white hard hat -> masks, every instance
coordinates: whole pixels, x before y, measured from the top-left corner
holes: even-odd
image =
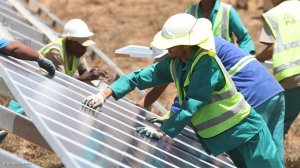
[[[153,46],[160,49],[168,49],[175,46],[182,45],[191,45],[189,46],[197,45],[200,47],[209,51],[210,55],[215,55],[215,46],[211,23],[208,19],[202,18],[197,19],[193,16],[189,14],[183,13],[179,13],[181,14],[176,14],[170,17],[165,23],[161,31],[156,34],[151,44]]]
[[[63,32],[63,37],[70,37],[83,38],[90,37],[94,35],[89,29],[86,23],[80,19],[72,19],[65,24]]]

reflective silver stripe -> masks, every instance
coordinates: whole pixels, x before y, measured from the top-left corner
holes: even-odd
[[[227,31],[228,26],[228,22],[227,24],[228,19],[227,12],[227,8],[226,4],[225,4],[221,2],[223,8],[222,11],[223,9],[222,14],[222,21],[221,26],[222,24],[221,29],[221,37],[226,40],[228,40],[227,35],[228,29]]]
[[[216,56],[214,57],[216,61],[221,69],[224,75],[227,79],[228,83],[229,81],[232,87],[232,89],[234,89],[237,93],[237,90],[234,83],[230,77],[228,73],[223,65],[221,61],[218,57],[219,56]]]
[[[277,34],[275,38],[276,40],[276,44],[277,42],[276,48],[274,48],[273,55],[281,51],[284,51],[285,50],[282,42],[282,37],[280,33],[280,31],[278,31],[278,26],[279,28],[278,24],[272,16],[268,14],[264,15],[268,20],[272,26],[274,30]]]
[[[172,67],[172,71],[173,77],[172,75],[174,82],[177,81],[178,81],[178,75],[177,77],[176,67],[178,66],[178,62],[179,62],[178,58],[177,58],[173,60]]]
[[[275,49],[273,54],[275,54],[286,50],[292,48],[300,47],[300,41],[293,41],[295,42],[291,42],[286,44],[281,44],[277,43],[277,48]]]
[[[276,67],[273,69],[274,73],[275,74],[280,72],[281,71],[285,70],[289,68],[294,68],[292,67],[299,66],[300,64],[300,59],[297,60],[293,62],[289,62],[284,64],[280,64],[282,65]]]
[[[220,100],[224,100],[231,97],[232,96],[237,92],[237,90],[233,82],[229,76],[226,70],[220,60],[216,55],[215,58],[215,59],[222,71],[224,75],[228,82],[230,82],[232,88],[229,90],[225,92],[220,94],[216,94],[212,95],[211,100],[210,99],[209,104],[211,104],[215,102]]]
[[[193,127],[195,128],[197,132],[201,131],[214,126],[225,121],[230,118],[239,113],[245,106],[247,104],[245,100],[243,98],[239,103],[230,110],[224,113],[219,116],[207,121],[202,123],[195,126]]]
[[[231,97],[236,93],[236,90],[233,86],[232,89],[229,90],[225,92],[220,94],[216,94],[212,95],[211,100],[210,98],[209,104],[211,104],[217,101],[223,100],[227,99]]]
[[[274,55],[278,53],[286,50],[292,48],[300,47],[300,41],[295,41],[285,44],[283,44],[282,39],[280,32],[279,30],[278,32],[278,24],[275,20],[271,15],[265,15],[268,19],[273,28],[277,33],[276,40],[276,44],[277,42],[276,48],[274,48],[273,56]],[[296,60],[296,61],[285,63],[273,68],[274,75],[280,72],[289,68],[295,67],[300,65],[300,60]]]
[[[228,70],[228,72],[230,76],[234,76],[237,73],[244,67],[249,63],[257,59],[252,55],[249,55],[242,58],[242,59],[237,62],[234,66],[229,69],[231,70]]]
[[[61,52],[63,52],[63,47],[61,45],[54,43],[52,44],[47,46],[41,51],[39,52],[42,54],[47,50],[50,48],[55,47],[56,47],[60,48]],[[64,53],[62,53],[62,54],[63,54]]]

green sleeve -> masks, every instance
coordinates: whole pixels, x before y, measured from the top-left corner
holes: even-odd
[[[128,93],[135,89],[136,87],[140,89],[141,90],[148,88],[157,86],[165,83],[169,83],[173,81],[173,80],[170,73],[170,58],[166,58],[153,64],[148,67],[140,69],[137,70],[132,72],[127,75],[122,76],[116,81],[108,87],[108,88],[112,89],[113,93],[113,97],[116,99],[120,99]]]
[[[194,71],[190,79],[190,83],[187,89],[187,93],[186,98],[183,102],[181,108],[178,112],[173,114],[161,127],[161,130],[171,137],[175,136],[190,122],[194,114],[200,110],[210,99],[213,91],[221,85],[225,86],[224,85],[225,80],[219,68],[213,58],[209,56],[205,56],[200,59],[196,66]]]
[[[250,35],[248,31],[244,25],[243,24],[238,14],[234,8],[232,7],[230,8],[229,21],[229,26],[230,32],[233,32],[237,38],[237,42],[239,46],[239,47],[252,54],[256,53],[255,52],[255,47]]]

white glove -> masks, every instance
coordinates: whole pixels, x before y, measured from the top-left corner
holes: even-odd
[[[100,93],[92,95],[89,96],[84,99],[83,104],[84,104],[94,109],[96,109],[98,107],[102,107],[106,99],[106,97],[101,91]]]
[[[165,133],[159,129],[157,129],[150,127],[146,126],[148,127],[137,127],[136,130],[138,132],[141,134],[143,134],[148,137],[153,139],[158,140],[164,136],[165,136]]]

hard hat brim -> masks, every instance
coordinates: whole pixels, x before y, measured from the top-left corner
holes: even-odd
[[[80,44],[83,46],[87,46],[86,47],[88,46],[95,45],[95,42],[92,40],[90,39]]]
[[[94,45],[96,43],[94,41],[87,37],[81,38],[79,38],[75,37],[77,38],[71,37],[69,37],[70,40],[75,41],[79,43],[83,46],[87,47],[88,46]]]
[[[163,36],[162,31],[158,32],[155,36],[151,44],[153,46],[160,49],[167,49],[171,48],[175,46],[184,45],[188,45],[190,46],[197,45],[202,48],[208,50],[215,51],[215,47],[214,38],[212,31],[211,24],[207,19],[199,18],[201,19],[197,19],[197,21],[194,26],[192,30],[190,31],[191,33],[186,35],[182,37],[177,37],[167,38]]]
[[[88,33],[82,34],[67,34],[69,33],[60,35],[63,37],[67,37],[82,38],[86,38],[91,37],[95,34],[91,32]]]

